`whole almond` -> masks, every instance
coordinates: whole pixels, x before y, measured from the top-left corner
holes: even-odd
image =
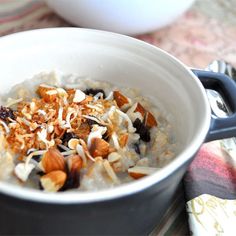
[[[68,167],[69,171],[73,172],[76,171],[80,171],[81,167],[82,169],[83,163],[82,158],[78,155],[71,155],[73,156],[69,156],[67,160]]]
[[[43,169],[44,172],[47,173],[52,172],[50,171],[60,170],[64,171],[65,169],[65,160],[62,154],[58,150],[54,148],[50,148],[43,156],[41,161],[41,165]]]
[[[104,158],[108,155],[110,150],[109,149],[109,143],[104,140],[100,138],[93,138],[91,141],[91,145],[89,150],[91,155],[94,157],[96,157],[100,156]]]
[[[60,170],[55,170],[57,171],[53,171],[41,177],[40,180],[41,185],[45,191],[50,192],[56,192],[61,188],[62,188],[65,183],[67,177],[66,173]]]

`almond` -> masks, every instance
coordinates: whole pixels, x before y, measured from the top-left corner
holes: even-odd
[[[90,152],[93,157],[97,157],[100,156],[104,158],[105,157],[109,154],[109,143],[108,143],[104,140],[100,138],[93,138],[91,141],[91,145],[89,150]]]
[[[157,126],[157,122],[155,118],[152,114],[153,113],[147,112],[146,115],[145,123],[146,125],[147,126],[151,128],[155,126]]]
[[[157,122],[154,116],[148,111],[146,111],[144,107],[139,103],[138,102],[135,110],[135,112],[139,112],[142,116],[143,117],[145,117],[145,125],[151,128],[155,126],[157,126]]]
[[[146,176],[146,175],[140,173],[130,172],[129,173],[129,174],[132,178],[137,179],[139,179]]]
[[[139,103],[137,103],[137,105],[134,111],[137,112],[139,112],[142,116],[143,118],[145,115],[146,111],[143,106]]]
[[[73,138],[71,138],[68,142],[68,146],[70,149],[75,150],[77,145],[80,143],[79,139]]]
[[[123,108],[127,106],[128,105],[130,105],[130,102],[129,98],[128,98],[122,94],[118,91],[113,91],[113,96],[119,108]]]
[[[64,171],[65,169],[65,160],[63,156],[58,150],[54,148],[50,148],[43,156],[41,161],[41,165],[43,169],[44,172],[47,173],[52,172],[50,171],[60,170]]]
[[[53,171],[45,175],[40,178],[40,182],[44,190],[48,192],[56,192],[61,188],[62,188],[65,183],[67,177],[66,173],[60,170],[55,170],[57,171]]]
[[[68,167],[69,171],[74,172],[74,171],[78,171],[79,172],[83,165],[83,163],[82,158],[78,155],[72,155],[74,156],[69,156],[67,160]]]
[[[126,147],[126,145],[128,141],[128,133],[127,133],[120,135],[119,140],[120,147],[123,148],[125,145]]]
[[[140,166],[135,166],[133,167],[128,169],[128,174],[135,179],[138,179],[148,175],[150,175],[157,171],[159,169],[157,168],[150,167]]]
[[[41,84],[38,88],[36,92],[43,98],[45,102],[52,102],[56,100],[57,96],[57,90],[53,87],[47,85]]]

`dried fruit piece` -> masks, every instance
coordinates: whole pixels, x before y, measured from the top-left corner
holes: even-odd
[[[40,182],[43,189],[48,192],[56,192],[61,188],[62,188],[65,183],[67,177],[66,173],[60,170],[55,170],[57,171],[53,171],[45,175],[40,178]]]
[[[63,191],[74,188],[78,188],[80,184],[80,171],[83,165],[83,163],[82,158],[78,155],[75,155],[68,157],[67,162],[68,171],[67,172],[67,178],[65,183],[62,189],[61,190]]]
[[[0,119],[1,119],[6,122],[8,121],[8,118],[10,118],[14,120],[15,118],[13,111],[11,108],[0,106]]]
[[[41,162],[40,162],[44,172],[47,173],[52,172],[50,171],[60,170],[64,171],[65,169],[65,161],[63,156],[59,151],[59,150],[54,148],[50,148],[43,156]]]
[[[75,133],[71,132],[67,133],[68,132],[64,133],[63,138],[62,136],[62,141],[63,145],[67,146],[68,145],[68,141],[73,138],[78,138],[78,137]]]
[[[100,156],[104,158],[105,157],[109,154],[109,143],[108,143],[104,140],[100,138],[93,138],[91,141],[91,145],[89,149],[90,153],[93,157],[97,157]]]
[[[91,89],[87,89],[83,92],[87,95],[90,95],[95,96],[96,94],[101,93],[103,94],[103,98],[107,97],[106,96],[105,92],[103,91],[105,90],[99,89],[95,89],[89,88]]]
[[[134,122],[133,125],[136,129],[136,133],[140,134],[141,141],[142,140],[146,142],[149,142],[151,138],[150,137],[150,132],[148,128],[149,127],[147,127],[142,123],[140,119],[137,118]]]
[[[135,143],[133,144],[135,152],[140,155],[141,154],[139,146],[139,143]]]
[[[120,109],[126,109],[130,104],[130,99],[125,96],[118,91],[113,91],[113,95],[115,100],[117,104]]]

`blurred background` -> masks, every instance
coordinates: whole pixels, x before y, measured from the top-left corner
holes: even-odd
[[[131,35],[147,42],[155,45],[171,53],[189,66],[196,67],[205,68],[209,62],[215,59],[223,59],[235,65],[236,65],[236,1],[234,0],[163,0],[122,0],[118,1],[114,0],[52,0],[0,0],[0,36],[6,35],[12,33],[31,29],[51,27],[78,26],[108,30]],[[60,16],[55,13],[56,11]]]
[[[55,27],[85,27],[106,30],[126,34],[144,41],[159,47],[170,53],[189,66],[197,68],[205,68],[214,60],[221,60],[229,62],[231,65],[236,66],[236,0],[121,0],[49,0],[45,1],[41,0],[0,0],[0,36],[33,29]],[[176,195],[176,199],[173,203],[160,225],[156,228],[152,235],[190,235],[185,207],[184,192],[181,188]],[[217,141],[209,144],[204,144],[191,167],[190,170],[193,170],[199,160],[212,158],[214,164],[216,159],[228,160],[230,155],[232,158],[236,158],[236,152],[229,154],[221,142]],[[198,229],[202,227],[197,221],[192,220],[190,223],[190,230],[197,235]],[[221,212],[218,218],[223,219]],[[205,228],[210,225],[206,223]]]

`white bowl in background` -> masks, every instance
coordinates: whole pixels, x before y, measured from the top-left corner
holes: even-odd
[[[68,21],[77,26],[104,30],[116,32],[124,34],[133,35],[145,33],[161,28],[173,22],[191,6],[194,0],[121,0],[51,0],[46,0],[48,6],[54,10],[55,12]]]

